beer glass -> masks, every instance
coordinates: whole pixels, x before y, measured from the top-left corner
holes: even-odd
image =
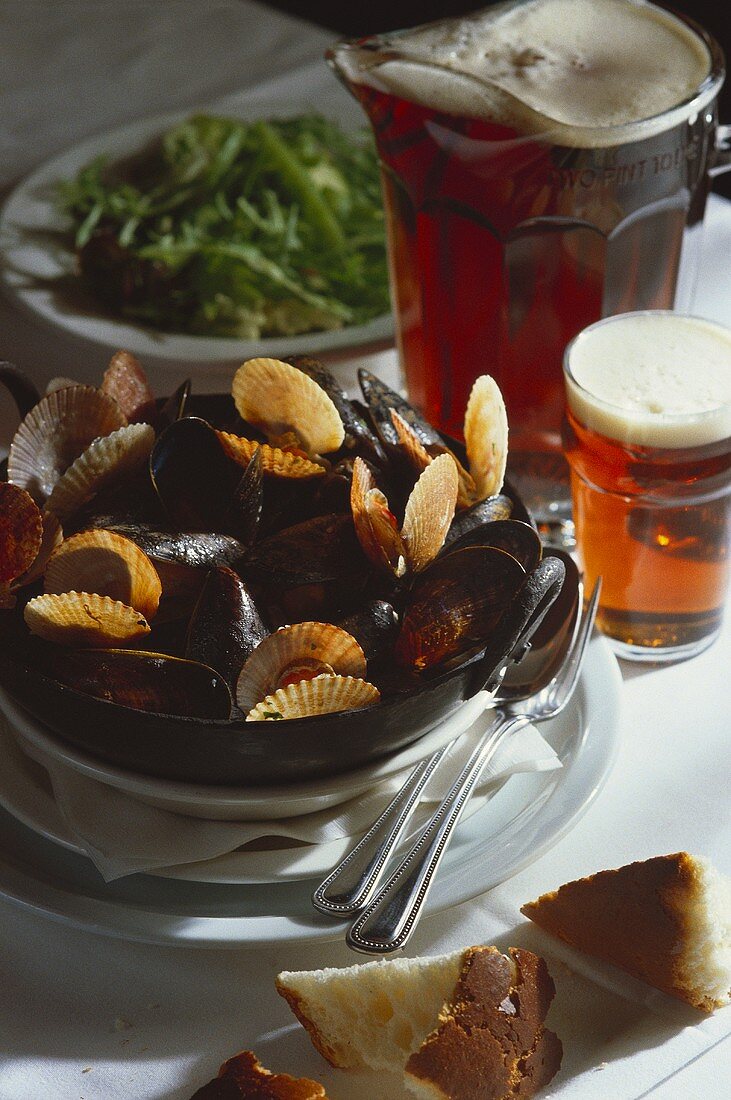
[[[717,128],[716,102],[724,77],[723,53],[713,39],[692,21],[678,16],[704,42],[711,63],[707,75],[686,100],[653,119],[617,125],[577,135],[523,107],[514,117],[530,117],[530,127],[492,120],[511,97],[472,74],[414,57],[407,47],[411,31],[341,43],[329,51],[329,61],[369,116],[381,161],[397,341],[407,395],[432,424],[460,438],[466,402],[476,375],[493,374],[505,397],[510,427],[509,475],[535,516],[549,524],[570,514],[567,472],[560,451],[560,428],[564,405],[561,359],[569,339],[595,320],[629,310],[690,308],[697,271],[701,228],[711,176],[731,166],[731,127]]]
[[[567,401],[562,442],[570,466],[577,548],[590,590],[598,574],[603,578],[597,625],[610,638],[618,655],[633,660],[660,661],[695,655],[712,642],[720,629],[729,580],[729,529],[731,518],[731,331],[711,322],[672,313],[651,311],[614,317],[596,323],[574,339],[565,352],[564,367]],[[719,357],[712,386],[699,375],[706,347],[693,348],[697,336],[718,341]],[[631,341],[630,326],[648,326],[651,350],[639,352]],[[614,357],[623,359],[624,382],[607,401],[607,379],[617,366]],[[581,378],[588,365],[602,377]],[[678,335],[691,341],[678,351]],[[669,380],[664,373],[669,365],[675,373]]]

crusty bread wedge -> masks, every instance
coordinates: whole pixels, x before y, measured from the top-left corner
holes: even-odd
[[[567,883],[523,906],[521,911],[542,928],[578,949],[617,966],[653,986],[708,1013],[731,1001],[731,879],[720,874],[707,860],[681,852],[634,863]]]
[[[285,1074],[275,1074],[263,1067],[254,1053],[250,1051],[243,1051],[228,1060],[222,1065],[216,1078],[205,1085],[194,1094],[191,1100],[328,1100],[323,1086],[307,1078],[294,1078]]]
[[[452,954],[429,958],[376,961],[341,969],[280,973],[275,986],[308,1031],[316,1048],[334,1066],[383,1070],[402,1074],[407,1088],[423,1100],[477,1100],[532,1096],[560,1068],[561,1042],[542,1025],[555,990],[543,960],[529,952],[511,947],[508,958],[494,947],[472,947]]]

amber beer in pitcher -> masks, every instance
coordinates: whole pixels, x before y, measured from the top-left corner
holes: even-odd
[[[382,168],[398,346],[408,395],[433,424],[459,437],[469,391],[477,374],[491,372],[505,396],[510,426],[511,471],[515,480],[522,453],[527,471],[536,468],[529,455],[558,453],[564,400],[561,366],[564,347],[578,331],[601,317],[630,310],[689,308],[710,171],[721,168],[715,148],[717,98],[723,79],[723,60],[717,45],[697,26],[642,0],[525,0],[404,32],[341,44],[330,51],[330,61],[366,110],[375,134]],[[530,481],[519,486],[536,508]]]
[[[604,578],[597,624],[612,640],[619,655],[632,659],[661,660],[693,655],[712,642],[720,627],[728,590],[731,507],[731,329],[700,319],[667,312],[646,312],[613,317],[591,326],[568,346],[564,366],[567,402],[563,444],[570,467],[578,552],[590,587],[598,574]]]

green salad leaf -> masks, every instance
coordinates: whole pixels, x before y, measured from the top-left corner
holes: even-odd
[[[58,184],[59,207],[70,220],[70,243],[77,255],[82,279],[116,314],[164,331],[247,338],[290,335],[361,324],[390,310],[383,213],[377,159],[372,140],[367,134],[350,135],[322,115],[310,114],[284,120],[246,122],[201,113],[168,130],[154,148],[128,162],[111,166],[101,157],[83,168],[74,179]]]

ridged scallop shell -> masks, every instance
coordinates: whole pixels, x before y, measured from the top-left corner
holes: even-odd
[[[499,493],[504,481],[508,449],[508,425],[506,409],[500,389],[493,378],[486,374],[477,378],[472,388],[466,410],[464,425],[465,442],[470,472],[475,483],[477,501]]]
[[[95,529],[81,532],[66,539],[50,557],[44,576],[44,593],[57,594],[75,591],[88,592],[107,597],[133,608],[148,620],[156,615],[162,591],[160,578],[153,564],[148,557],[134,542],[114,532],[103,529]]]
[[[11,589],[17,589],[30,584],[37,580],[43,575],[48,561],[52,553],[63,541],[63,530],[58,519],[53,513],[42,512],[42,535],[41,544],[37,554],[31,565],[23,574],[18,576],[11,584]]]
[[[47,501],[47,509],[55,513],[64,522],[83,504],[90,499],[102,488],[120,477],[141,467],[149,456],[155,440],[154,428],[147,424],[133,424],[118,428],[110,434],[94,440],[60,477]]]
[[[5,482],[0,482],[0,585],[8,584],[29,569],[40,550],[42,539],[42,519],[40,510],[29,494],[23,489]]]
[[[268,721],[299,718],[356,709],[377,703],[381,694],[374,685],[362,679],[338,675],[322,675],[311,679],[292,684],[269,695],[247,713],[246,721]]]
[[[155,411],[155,399],[142,366],[135,356],[126,350],[119,350],[112,356],[99,390],[113,398],[130,423],[144,421],[149,422]]]
[[[126,424],[126,419],[111,397],[90,386],[70,386],[49,393],[30,411],[21,424],[11,444],[8,462],[8,480],[27,490],[37,503],[42,504],[51,493],[59,478],[81,453],[99,436],[105,436]]]
[[[138,611],[108,597],[90,593],[68,592],[60,595],[52,594],[39,596],[29,601],[24,610],[24,618],[31,632],[51,642],[80,647],[96,647],[119,646],[140,638],[150,632],[150,626]]]
[[[353,464],[350,501],[356,535],[365,554],[374,565],[388,570],[398,577],[406,572],[405,549],[396,520],[390,510],[387,499],[377,486],[371,471],[362,458],[356,457]]]
[[[263,430],[270,436],[278,436],[288,432],[294,432],[308,455],[324,454],[336,451],[344,442],[344,427],[339,413],[331,398],[312,378],[283,361],[267,358],[256,358],[247,361],[238,368],[233,380],[232,392],[236,406],[242,418]]]
[[[268,475],[286,479],[308,479],[325,475],[324,467],[310,460],[303,452],[286,450],[266,444],[262,444],[245,438],[221,431],[216,433],[226,454],[242,466],[247,465],[256,451],[260,453],[263,473]]]
[[[396,410],[391,409],[391,419],[400,443],[411,465],[418,471],[423,471],[439,454],[448,454],[453,458],[458,474],[458,484],[457,507],[461,509],[468,507],[477,499],[475,482],[470,473],[465,469],[450,449],[437,445],[425,446],[413,428]]]
[[[290,668],[305,659],[328,665],[338,674],[362,678],[366,671],[366,660],[360,644],[345,631],[329,623],[303,622],[281,628],[262,640],[245,663],[238,677],[236,696],[237,704],[245,714],[267,695],[275,691]]]
[[[406,563],[413,573],[421,572],[437,555],[441,549],[454,516],[458,492],[458,474],[456,465],[451,455],[444,454],[435,458],[421,474],[408,499],[401,533],[405,549]]]

